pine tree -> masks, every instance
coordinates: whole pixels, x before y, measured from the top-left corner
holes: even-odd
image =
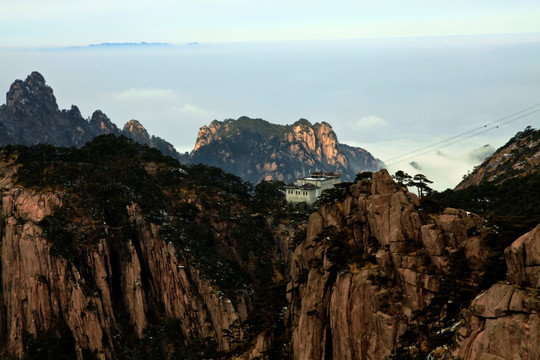
[[[433,193],[433,189],[427,184],[432,184],[434,182],[428,179],[427,179],[425,175],[421,174],[416,174],[413,179],[413,180],[409,182],[409,186],[410,185],[417,187],[418,192],[418,196],[422,198],[425,195],[429,195]]]

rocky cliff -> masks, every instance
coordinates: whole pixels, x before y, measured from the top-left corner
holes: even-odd
[[[534,358],[540,338],[538,287],[540,263],[540,226],[513,242],[505,251],[508,273],[507,282],[499,282],[496,248],[500,243],[499,234],[479,215],[452,208],[440,210],[393,181],[385,170],[327,195],[306,222],[298,209],[284,204],[279,188],[271,183],[260,183],[252,194],[247,183],[216,168],[199,165],[181,166],[156,151],[123,138],[100,136],[79,149],[44,146],[3,148],[0,187],[2,194],[0,328],[2,356],[53,358],[61,348],[66,358],[135,359],[151,358],[296,359],[399,359],[427,358],[456,359]]]
[[[157,148],[165,154],[186,162],[185,157],[177,152],[172,145],[161,138],[149,135],[139,122],[133,120],[127,123],[122,131],[104,114],[98,110],[94,112],[89,120],[83,118],[78,108],[74,105],[68,110],[60,110],[58,106],[52,89],[47,85],[43,76],[37,72],[32,72],[24,81],[16,80],[11,86],[6,96],[6,104],[0,107],[0,145],[14,144],[27,145],[34,145],[39,143],[57,146],[71,146],[80,147],[97,136],[109,134],[124,135],[141,143]]]
[[[46,85],[45,80],[42,75],[37,72],[32,72],[25,81],[17,80],[11,86],[6,96],[6,104],[0,108],[0,145],[15,144],[32,145],[38,143],[47,143],[57,146],[81,146],[99,133],[99,128],[91,126],[87,121],[83,119],[78,108],[74,106],[69,110],[60,111],[57,104],[52,89]],[[101,125],[107,128],[115,128],[107,119],[102,119]]]
[[[236,120],[214,121],[209,125],[200,129],[195,146],[191,154],[192,161],[217,166],[252,182],[256,183],[262,180],[280,180],[288,183],[296,180],[296,178],[316,170],[332,171],[342,173],[346,181],[351,181],[358,172],[375,170],[381,167],[382,163],[365,150],[340,144],[331,126],[326,122],[313,124],[304,119],[285,126],[273,124],[261,119],[243,117]]]
[[[488,265],[492,256],[493,233],[484,219],[466,211],[448,208],[439,213],[427,212],[418,197],[394,183],[386,170],[373,173],[373,178],[350,186],[345,192],[324,204],[309,219],[306,240],[295,249],[292,258],[288,293],[289,305],[288,317],[292,331],[291,352],[294,359],[394,359],[431,358],[489,359],[502,358],[531,359],[538,354],[539,339],[537,290],[539,242],[538,230],[517,240],[506,252],[511,283],[522,282],[523,291],[512,285],[495,285],[484,293],[477,294],[489,275]]]
[[[455,351],[456,358],[469,359],[537,359],[540,352],[540,225],[514,242],[505,251],[506,260],[508,271],[506,282],[496,284],[477,296],[465,314],[464,326],[458,332],[459,347]]]
[[[262,182],[255,187],[213,166],[183,165],[153,149],[122,137],[115,137],[116,127],[99,111],[87,122],[107,135],[99,136],[79,148],[8,146],[0,150],[1,247],[0,260],[0,357],[35,359],[289,359],[535,359],[540,351],[539,295],[540,263],[540,226],[508,241],[507,230],[464,210],[438,207],[431,198],[420,199],[381,170],[353,184],[347,184],[327,194],[314,210],[286,204],[278,183]],[[272,146],[287,144],[302,161],[318,166],[325,161],[338,168],[352,162],[350,148],[340,145],[328,124],[311,124],[304,120],[283,128],[260,120],[214,122],[200,138],[196,152],[222,142],[233,149],[247,148],[231,134],[249,134],[258,140],[248,154],[267,151],[284,161]],[[43,88],[39,99],[50,99],[30,114],[50,113],[61,118],[51,104],[52,93]],[[148,138],[148,133],[134,120],[123,129],[135,137]],[[9,101],[0,113],[29,111],[28,103]],[[13,93],[34,94],[20,83]],[[43,84],[36,74],[27,84]],[[71,109],[71,117],[80,118],[76,109]],[[526,187],[525,198],[534,191]],[[493,204],[504,206],[500,197]]]
[[[177,159],[182,163],[185,163],[189,162],[189,158],[183,154],[179,154],[176,150],[173,145],[161,138],[153,135],[150,135],[140,122],[136,120],[129,120],[125,125],[122,131],[122,135],[124,135],[139,143],[144,144],[157,149],[165,155],[167,155]]]
[[[485,183],[500,184],[506,180],[513,178],[526,176],[538,172],[538,167],[540,163],[540,130],[536,130],[528,126],[524,131],[518,133],[503,146],[492,155],[486,159],[469,174],[456,186],[455,190],[461,190],[473,185],[479,185]]]
[[[235,323],[246,318],[247,312],[245,300],[242,296],[235,303],[221,295],[211,283],[200,276],[199,272],[187,260],[182,260],[174,247],[158,238],[156,227],[143,221],[139,210],[134,206],[129,209],[130,218],[136,225],[137,233],[125,243],[126,260],[119,262],[106,238],[97,240],[92,246],[78,249],[77,263],[60,256],[51,256],[55,246],[44,238],[42,228],[37,225],[45,216],[52,214],[52,209],[59,205],[59,198],[54,194],[44,195],[9,186],[4,190],[2,211],[5,221],[2,240],[2,298],[5,309],[3,321],[6,331],[7,351],[18,356],[23,356],[28,335],[38,337],[44,329],[51,329],[59,318],[64,320],[73,334],[78,357],[82,359],[83,349],[88,350],[101,359],[116,358],[118,341],[130,335],[121,332],[129,331],[119,318],[125,315],[137,338],[144,337],[152,311],[148,308],[159,302],[163,307],[163,316],[173,319],[183,319],[178,324],[177,332],[188,339],[215,338],[221,349],[228,349],[232,343],[223,336],[223,330],[228,329]]]
[[[246,187],[240,179],[213,169],[194,167],[186,171],[158,153],[123,139],[108,136],[98,138],[79,149],[58,149],[40,146],[32,148],[12,147],[2,152],[1,179],[2,204],[1,251],[2,307],[0,313],[2,355],[54,357],[55,343],[70,351],[66,358],[90,359],[197,358],[213,357],[231,350],[232,345],[245,337],[244,323],[260,288],[268,281],[258,272],[279,276],[278,263],[283,257],[270,234],[269,226],[263,216],[256,216],[244,196]],[[207,186],[191,180],[209,176]],[[260,264],[261,252],[272,257]]]
[[[201,163],[218,167],[254,183],[270,179],[292,182],[298,177],[315,170],[336,171],[344,174],[344,180],[352,180],[357,173],[363,171],[372,171],[382,167],[382,163],[365,150],[360,148],[339,144],[336,135],[328,123],[314,124],[302,119],[289,126],[274,125],[260,119],[251,119],[244,117],[237,120],[215,121],[200,129],[195,147],[190,155],[177,153],[173,145],[161,138],[149,134],[139,121],[131,119],[121,130],[104,114],[98,110],[93,113],[90,119],[84,119],[77,107],[73,105],[70,110],[59,110],[53,91],[46,83],[42,75],[34,71],[24,80],[15,80],[6,96],[6,104],[0,107],[0,145],[17,144],[32,146],[39,143],[57,146],[71,146],[80,147],[97,136],[110,134],[126,136],[140,143],[156,148],[166,155],[176,158],[182,163]]]

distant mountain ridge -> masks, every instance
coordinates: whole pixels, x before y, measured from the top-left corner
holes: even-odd
[[[382,162],[363,149],[339,143],[337,137],[330,124],[325,122],[312,124],[307,119],[301,119],[290,125],[277,125],[264,120],[242,117],[236,120],[213,121],[209,126],[205,126],[200,129],[195,146],[190,155],[191,161],[216,166],[252,182],[256,183],[262,180],[280,180],[291,183],[298,177],[315,170],[334,171],[343,174],[346,181],[352,180],[357,173],[363,171],[374,171],[382,167]]]
[[[17,144],[30,146],[40,143],[51,144],[55,146],[80,147],[97,136],[106,134],[123,135],[143,144],[157,148],[166,155],[182,160],[183,156],[174,149],[173,145],[158,137],[150,136],[138,121],[130,120],[121,131],[101,110],[96,110],[88,121],[83,118],[77,106],[73,105],[70,110],[60,110],[52,89],[47,85],[43,76],[38,72],[32,72],[24,81],[16,80],[11,86],[6,96],[6,104],[0,107],[0,146],[11,144]]]
[[[307,119],[301,119],[291,125],[277,125],[264,120],[242,117],[237,120],[214,121],[208,126],[204,126],[200,129],[195,147],[190,155],[177,153],[173,145],[161,138],[150,135],[139,121],[130,119],[121,130],[100,110],[96,110],[89,119],[84,119],[75,104],[68,110],[59,110],[52,88],[47,85],[43,76],[37,72],[33,72],[24,81],[16,80],[11,86],[6,96],[6,104],[0,107],[0,145],[17,144],[30,146],[40,143],[69,147],[80,147],[97,136],[106,134],[123,135],[135,141],[158,149],[164,154],[177,159],[182,163],[199,163],[219,167],[248,181],[255,183],[265,179],[281,180],[287,182],[295,181],[297,177],[304,175],[316,170],[342,172],[345,181],[351,181],[359,171],[374,171],[382,167],[382,161],[375,159],[367,150],[338,143],[337,137],[330,124],[325,122],[312,124]]]
[[[114,43],[107,42],[96,44],[92,44],[88,45],[89,47],[110,46],[167,46],[171,45],[169,43],[155,42],[147,43],[149,42],[134,42]]]
[[[455,190],[461,190],[474,185],[479,185],[483,183],[490,183],[497,185],[509,179],[529,175],[539,171],[540,159],[540,130],[536,130],[529,126],[523,131],[519,132],[493,154],[487,158],[469,174],[456,186]]]
[[[59,111],[51,89],[34,73],[29,80],[16,82],[0,110],[1,138],[77,145],[94,131],[109,135],[96,137],[79,148],[55,148],[51,146],[13,146],[0,148],[0,210],[2,214],[0,264],[0,359],[98,359],[102,360],[185,359],[448,359],[537,359],[540,352],[540,204],[540,183],[529,188],[522,183],[510,197],[497,197],[504,186],[540,175],[536,170],[538,131],[528,128],[514,137],[492,164],[496,168],[507,158],[515,159],[502,167],[500,175],[510,168],[534,175],[507,180],[487,197],[479,191],[456,195],[481,204],[481,215],[413,194],[384,169],[361,177],[323,197],[315,209],[288,206],[278,184],[263,182],[253,187],[238,177],[204,165],[179,165],[175,160],[134,141],[153,139],[137,120],[128,122],[122,131],[136,140],[111,135],[120,131],[100,110],[84,121],[77,109]],[[302,120],[283,126],[245,117],[237,120],[216,121],[202,128],[192,156],[210,150],[233,165],[246,161],[256,169],[260,159],[293,167],[324,164],[338,168],[362,163],[362,149],[341,145],[329,124]],[[497,207],[503,217],[487,219],[486,204]]]
[[[110,49],[142,48],[156,48],[171,47],[172,45],[168,43],[156,42],[133,42],[117,43],[103,42],[105,43],[94,44],[90,44],[84,47],[76,47],[78,48],[97,49],[101,48]]]

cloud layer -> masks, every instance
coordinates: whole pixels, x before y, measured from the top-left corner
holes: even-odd
[[[223,115],[189,103],[186,97],[170,89],[146,88],[130,88],[104,97],[103,103],[114,110],[111,116],[118,116],[132,118],[140,121],[146,127],[150,134],[157,134],[173,144],[179,152],[191,152],[195,139],[196,133],[201,126],[209,122],[209,119],[221,118]],[[191,142],[185,138],[184,133],[192,134]]]
[[[376,128],[384,127],[388,125],[387,121],[386,121],[380,117],[374,115],[371,115],[360,118],[356,123],[356,124],[360,130],[368,130]]]
[[[193,148],[199,128],[215,119],[237,118],[241,116],[259,117],[278,124],[290,124],[302,117],[314,122],[330,122],[341,143],[363,147],[388,164],[393,170],[401,168],[410,173],[420,168],[427,177],[435,181],[437,188],[453,187],[485,154],[481,151],[470,153],[486,144],[497,148],[527,125],[535,125],[533,117],[525,118],[451,147],[405,159],[397,165],[388,160],[425,146],[478,127],[537,103],[540,98],[540,77],[537,60],[540,56],[540,34],[510,36],[482,36],[344,41],[320,41],[205,44],[157,49],[93,49],[75,49],[52,51],[9,51],[0,48],[0,76],[0,88],[6,91],[16,78],[23,79],[34,70],[41,72],[54,91],[61,109],[76,104],[85,118],[98,108],[120,127],[131,119],[139,120],[151,134],[164,138],[183,152]]]

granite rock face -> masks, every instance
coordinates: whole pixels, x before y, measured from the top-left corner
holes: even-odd
[[[52,88],[47,85],[43,76],[37,72],[32,72],[24,81],[16,80],[11,86],[6,96],[6,104],[0,107],[0,145],[14,144],[21,145],[51,144],[55,146],[80,147],[97,136],[113,134],[117,136],[124,135],[140,143],[156,148],[166,155],[173,157],[184,163],[189,161],[186,156],[178,153],[173,145],[158,137],[150,135],[138,121],[130,120],[121,131],[101,110],[96,110],[89,119],[83,119],[79,109],[74,105],[68,110],[59,110]]]
[[[508,281],[513,284],[522,285],[534,288],[540,288],[540,227],[537,227],[530,232],[522,236],[514,242],[511,246],[506,249],[505,254],[508,270]]]
[[[173,145],[169,143],[163,139],[149,134],[139,121],[135,120],[129,120],[125,125],[122,131],[122,135],[124,135],[139,143],[144,144],[157,149],[165,155],[170,156],[177,159],[183,163],[189,162],[186,156],[177,152]]]
[[[191,153],[191,161],[216,166],[254,183],[264,180],[280,180],[289,183],[315,170],[342,173],[345,181],[352,181],[357,173],[364,171],[373,171],[382,167],[382,163],[363,149],[340,144],[331,126],[325,122],[312,124],[307,120],[301,119],[291,125],[276,125],[261,119],[243,117],[236,120],[214,121],[209,125],[200,129],[195,147]]]
[[[540,224],[535,229],[517,239],[505,251],[506,260],[508,269],[507,283],[499,283],[494,285],[486,291],[477,296],[466,313],[465,324],[458,332],[459,346],[455,352],[456,358],[480,360],[491,359],[537,359],[540,353],[540,296],[538,292],[540,284]]]
[[[485,264],[486,254],[482,249],[489,230],[481,217],[461,210],[448,208],[441,214],[426,217],[421,210],[418,197],[396,184],[384,169],[373,174],[373,178],[352,185],[345,197],[323,205],[310,218],[305,242],[296,248],[293,254],[288,295],[290,303],[289,316],[292,329],[292,358],[297,359],[385,359],[395,351],[404,332],[415,323],[413,314],[425,309],[441,287],[441,281],[452,269],[452,254],[459,251],[470,274],[479,273]]]
[[[383,167],[382,162],[376,159],[366,150],[338,143],[336,134],[326,122],[313,124],[304,119],[287,126],[271,124],[263,120],[244,117],[237,120],[214,121],[208,126],[203,126],[200,130],[193,150],[190,155],[178,153],[172,144],[161,138],[149,134],[138,120],[129,120],[121,130],[101,111],[96,110],[89,119],[84,119],[75,104],[68,110],[59,110],[53,91],[46,83],[42,75],[34,71],[26,80],[15,80],[6,97],[6,104],[0,107],[0,145],[15,144],[31,146],[37,144],[49,144],[57,146],[80,147],[97,136],[112,134],[118,136],[123,135],[135,141],[158,149],[164,154],[177,159],[182,163],[201,163],[218,167],[254,183],[264,180],[281,180],[287,182],[295,181],[298,177],[317,170],[342,172],[345,181],[352,181],[356,174],[362,171],[373,171]]]
[[[39,72],[32,72],[25,81],[17,80],[12,84],[6,96],[6,104],[0,108],[0,124],[1,128],[0,145],[12,144],[31,145],[42,143],[46,143],[58,146],[81,146],[98,134],[81,115],[77,107],[73,106],[70,110],[59,110],[55,97],[51,88],[45,84],[45,80]]]
[[[288,297],[290,305],[288,317],[292,331],[291,353],[293,359],[385,359],[396,354],[404,335],[419,326],[417,315],[430,310],[448,281],[467,272],[466,278],[456,279],[456,284],[466,284],[481,277],[486,267],[490,251],[487,239],[492,231],[480,216],[450,207],[439,214],[425,214],[417,197],[394,183],[386,170],[372,174],[374,178],[351,185],[346,195],[322,205],[310,218],[305,242],[296,248],[292,257]],[[540,298],[538,294],[540,283],[540,225],[517,240],[505,250],[509,282],[496,284],[477,295],[468,308],[463,306],[447,328],[441,330],[436,323],[432,324],[431,332],[448,332],[453,340],[430,351],[431,358],[452,359],[537,359],[540,352]],[[448,310],[443,306],[441,316],[445,319]],[[442,297],[444,304],[452,299]]]
[[[483,183],[500,184],[508,179],[525,176],[537,172],[540,161],[540,130],[536,130],[528,126],[524,131],[519,132],[503,146],[499,148],[496,152],[487,158],[460,182],[455,189],[460,190],[473,185],[477,186]]]
[[[42,331],[51,328],[57,319],[64,320],[74,337],[76,349],[88,349],[100,359],[116,358],[114,341],[122,327],[119,322],[119,308],[127,318],[138,338],[142,339],[151,314],[157,313],[149,304],[161,304],[164,316],[174,319],[181,319],[178,331],[187,339],[215,339],[219,349],[226,350],[231,347],[231,341],[224,332],[247,317],[249,296],[240,295],[232,301],[221,293],[211,282],[203,278],[187,257],[181,255],[174,246],[160,238],[156,226],[146,221],[135,203],[127,209],[130,220],[136,230],[126,244],[124,256],[119,257],[106,233],[91,246],[74,241],[75,258],[59,255],[55,244],[47,240],[39,222],[62,205],[62,192],[38,192],[15,185],[13,181],[16,171],[13,167],[3,166],[1,170],[2,221],[1,234],[1,276],[2,282],[0,322],[8,353],[23,357],[26,335],[36,336]]]

